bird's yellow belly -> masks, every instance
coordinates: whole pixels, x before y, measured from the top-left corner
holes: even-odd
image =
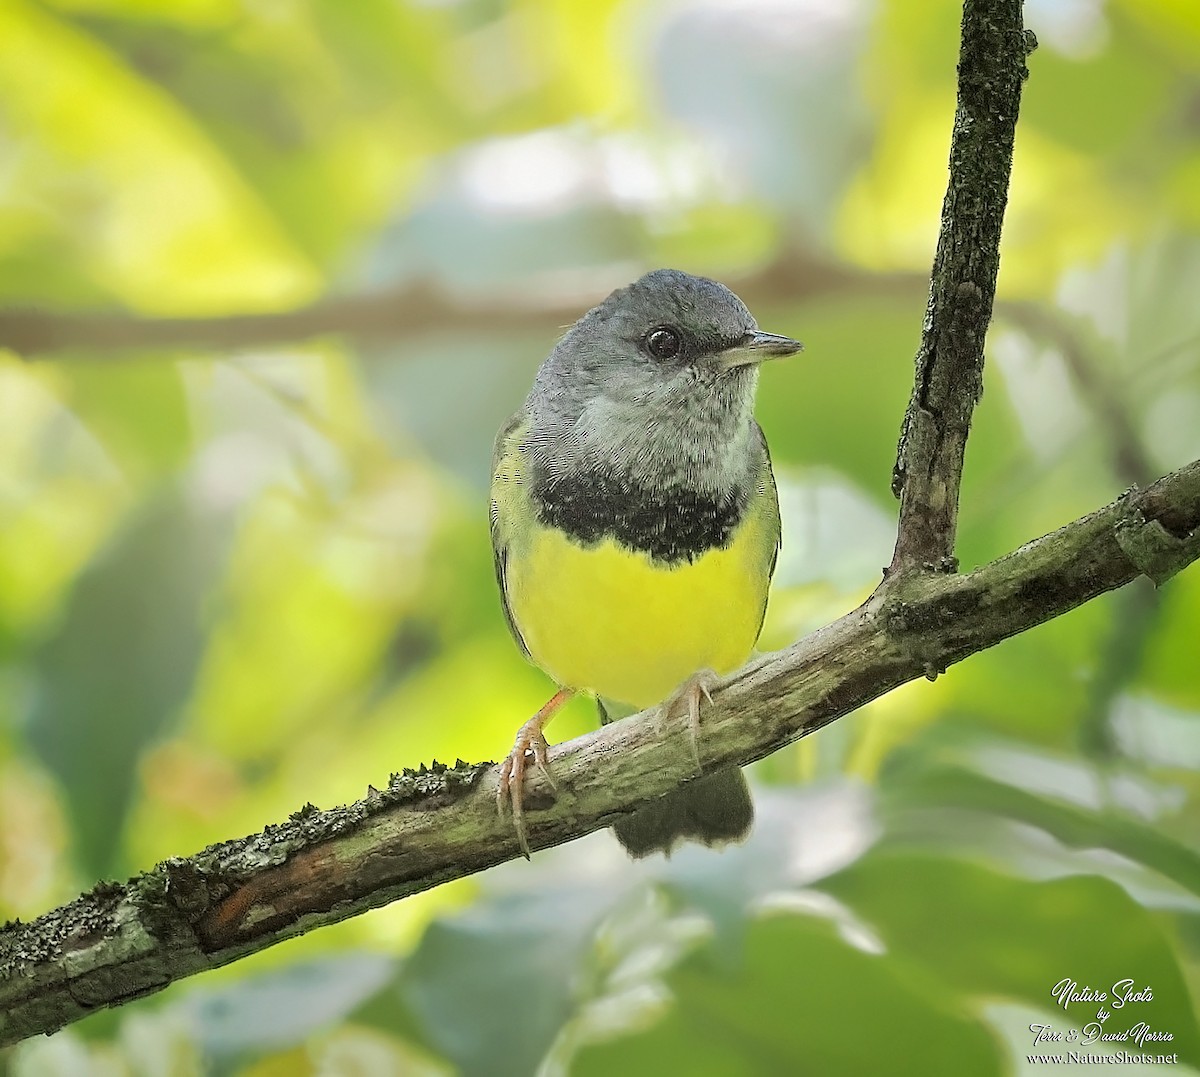
[[[653,562],[647,555],[619,547],[611,538],[585,549],[554,528],[539,530],[529,537],[529,547],[508,561],[508,596],[513,617],[533,660],[561,686],[587,691],[641,708],[663,700],[696,671],[708,667],[723,675],[742,665],[751,654],[761,626],[770,569],[763,561],[764,542],[754,526],[745,526],[728,548],[712,550],[691,562],[670,566]]]

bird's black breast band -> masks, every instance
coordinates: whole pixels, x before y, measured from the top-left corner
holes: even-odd
[[[726,547],[744,514],[749,492],[716,496],[676,487],[650,488],[629,478],[598,471],[576,471],[568,478],[535,480],[530,493],[541,524],[558,528],[582,545],[593,545],[608,537],[664,563],[691,562],[712,548]]]

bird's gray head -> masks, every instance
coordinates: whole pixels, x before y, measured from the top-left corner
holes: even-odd
[[[753,431],[752,415],[758,364],[766,358],[795,354],[802,346],[792,339],[762,332],[743,302],[722,284],[678,271],[662,268],[613,293],[572,326],[540,368],[526,406],[533,420],[528,443],[543,463],[555,472],[580,466],[597,466],[654,481],[677,481],[715,490],[744,478]]]

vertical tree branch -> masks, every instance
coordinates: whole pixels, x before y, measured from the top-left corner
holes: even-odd
[[[1022,0],[965,0],[958,74],[958,93],[950,156],[950,171],[912,395],[903,422],[892,486],[901,503],[898,535],[890,572],[922,567],[953,571],[959,491],[965,446],[972,414],[982,388],[983,344],[992,312],[999,261],[999,245],[1011,170],[1015,128],[1028,55],[1036,43],[1022,28]]]

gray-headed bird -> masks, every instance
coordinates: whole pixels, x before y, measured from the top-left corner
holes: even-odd
[[[694,749],[700,723],[700,702],[717,676],[732,672],[750,657],[761,629],[781,535],[777,494],[766,441],[753,413],[760,362],[800,351],[799,341],[761,331],[741,299],[717,282],[664,268],[616,291],[571,327],[541,366],[524,405],[500,431],[495,445],[491,489],[491,538],[506,619],[521,650],[556,683],[558,691],[520,730],[502,768],[497,803],[511,806],[521,847],[528,856],[522,785],[529,758],[546,770],[545,724],[575,692],[596,695],[604,722],[666,700],[687,709]],[[752,805],[742,772],[736,767],[702,776],[643,806],[613,827],[623,846],[635,857],[670,848],[681,838],[712,844],[744,838],[753,819]]]

